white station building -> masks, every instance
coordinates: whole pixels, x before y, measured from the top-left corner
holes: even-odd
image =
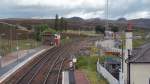
[[[147,45],[142,46],[139,48],[133,51],[133,53],[129,60],[129,70],[128,72],[130,77],[129,78],[129,83],[132,84],[150,84],[150,50],[149,52],[150,48],[150,44],[145,44]]]
[[[123,68],[122,75],[123,73],[122,78],[123,79],[121,83],[120,81],[120,84],[150,84],[150,44],[146,44],[136,49],[132,49],[132,37],[133,39],[132,35],[133,36],[131,31],[127,31],[126,34],[126,40],[125,44],[126,42],[125,46],[126,46],[125,50],[125,54],[123,58],[123,64],[122,66]]]

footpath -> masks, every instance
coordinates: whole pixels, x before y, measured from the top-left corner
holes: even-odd
[[[75,80],[76,84],[90,84],[90,82],[86,76],[83,72],[79,70],[75,70],[74,75],[75,73]]]

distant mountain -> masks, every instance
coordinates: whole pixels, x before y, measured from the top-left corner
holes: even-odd
[[[106,20],[98,18],[85,19],[78,17],[72,17],[70,18],[64,18],[67,20],[68,24],[68,28],[72,29],[76,29],[78,30],[79,28],[85,30],[90,30],[94,28],[96,27],[94,26],[101,25],[105,25],[106,21]],[[54,19],[0,19],[0,22],[3,22],[11,24],[20,25],[28,28],[32,28],[34,26],[32,25],[47,24],[50,28],[54,28]],[[130,21],[132,22],[134,26],[141,28],[149,28],[150,30],[150,19],[146,19],[142,18],[143,19],[137,19],[127,20],[124,18],[120,18],[117,20],[109,20],[109,23],[113,25],[117,25],[120,28],[126,28],[127,22]]]
[[[89,18],[91,19],[87,19],[87,21],[101,21],[101,19],[99,18]]]
[[[150,19],[142,18],[141,19],[137,19],[129,20],[130,21],[136,26],[145,28],[149,28],[150,30]]]
[[[125,18],[120,18],[116,21],[121,22],[126,22],[128,20]]]
[[[72,17],[67,19],[77,21],[83,21],[85,19],[78,17]]]

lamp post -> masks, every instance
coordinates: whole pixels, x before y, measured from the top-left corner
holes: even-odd
[[[2,51],[1,48],[2,50],[1,45],[1,35],[0,36],[0,57],[1,55],[2,52],[1,51]],[[1,33],[1,29],[0,28],[0,33]]]
[[[0,48],[1,52],[1,56],[2,54],[2,50],[3,52],[2,48],[3,50],[2,45],[2,37],[6,35],[7,34],[4,33],[0,34],[0,46],[1,50]]]
[[[3,50],[2,45],[2,37],[5,36],[5,33],[1,33],[3,34],[0,34],[0,68],[2,65],[1,60],[2,58],[3,52],[2,48]]]
[[[19,35],[21,35],[21,33],[17,33],[17,37],[16,41],[17,39],[17,44],[16,48],[17,52],[17,65],[19,62]]]
[[[81,31],[79,26],[79,32],[78,32],[80,36]]]
[[[2,65],[1,61],[2,55],[2,49],[1,45],[2,47],[1,36],[0,34],[0,69]]]
[[[121,70],[122,68],[122,74],[123,72],[123,62],[124,58],[123,55],[124,57],[124,52],[123,45],[124,43],[122,39],[121,42],[121,55],[122,61],[121,66],[122,64]]]
[[[124,49],[123,44],[124,46],[124,40],[122,38],[121,43],[121,66],[120,71],[119,80],[120,84],[124,84],[124,82],[123,78],[124,80],[123,75],[123,71],[124,67],[123,69],[124,65],[123,67],[124,63]]]
[[[28,31],[27,36],[28,41],[26,45],[28,46],[27,54],[29,55],[30,48],[31,44],[30,39],[30,35]]]

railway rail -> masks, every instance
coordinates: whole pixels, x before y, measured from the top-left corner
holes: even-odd
[[[75,52],[79,49],[80,45],[77,46],[80,40],[78,39],[77,39],[72,42],[67,44],[68,45],[62,45],[58,47],[55,47],[38,56],[38,57],[34,59],[29,63],[25,65],[21,68],[14,74],[8,78],[8,79],[3,82],[3,84],[60,84],[61,82],[61,72],[64,68],[65,60],[68,60],[70,57],[70,53],[74,53]]]

